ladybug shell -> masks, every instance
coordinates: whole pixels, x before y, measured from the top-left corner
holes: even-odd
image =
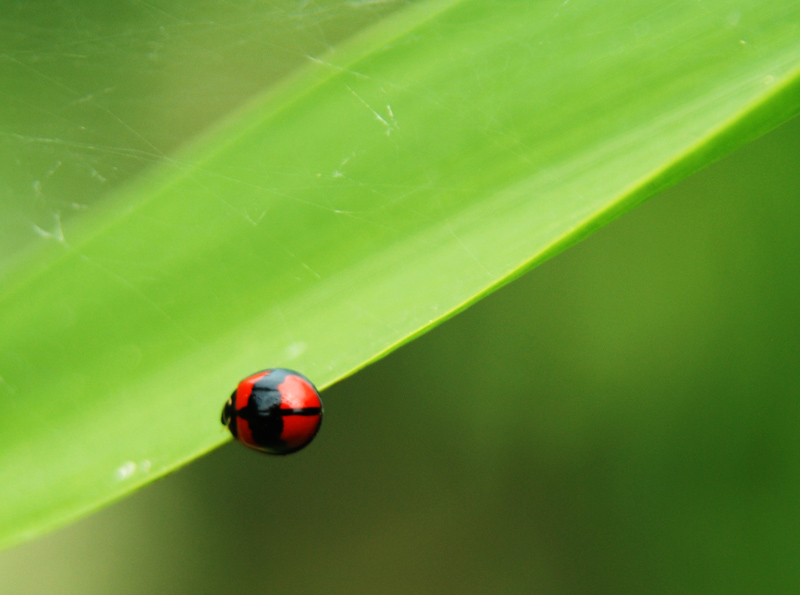
[[[270,454],[285,455],[299,451],[310,443],[317,433],[321,424],[323,411],[319,393],[312,383],[303,375],[291,370],[277,368],[259,372],[242,380],[223,409],[222,422],[240,442],[250,447]]]

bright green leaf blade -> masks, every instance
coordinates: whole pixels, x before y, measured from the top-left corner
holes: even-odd
[[[115,198],[40,233],[45,241],[7,271],[0,303],[0,507],[0,538],[5,544],[46,529],[113,499],[226,440],[218,413],[239,378],[270,365],[300,369],[323,387],[355,370],[578,239],[667,184],[785,120],[800,109],[800,19],[797,2],[627,2],[623,3],[547,2],[490,3],[454,0],[422,3],[392,15],[333,53],[320,57],[193,148],[171,158]],[[324,449],[324,430],[314,447]]]

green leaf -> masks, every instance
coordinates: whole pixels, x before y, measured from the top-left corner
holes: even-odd
[[[493,3],[451,0],[402,5],[398,3],[244,3],[240,6],[150,4],[139,13],[105,14],[95,6],[61,6],[71,16],[27,14],[24,4],[3,19],[7,29],[21,32],[4,42],[0,142],[6,190],[1,208],[0,320],[0,543],[8,544],[52,528],[132,490],[229,439],[218,420],[222,404],[240,377],[272,365],[300,369],[322,387],[356,371],[588,234],[658,191],[800,111],[800,10],[796,2],[669,1]],[[179,148],[184,138],[212,127],[190,146]],[[324,431],[312,449],[324,447]]]

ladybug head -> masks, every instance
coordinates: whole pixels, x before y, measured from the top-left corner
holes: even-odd
[[[221,419],[222,424],[230,428],[230,424],[234,416],[234,399],[236,392],[234,392],[225,404],[222,412]]]

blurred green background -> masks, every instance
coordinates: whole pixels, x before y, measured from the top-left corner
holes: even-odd
[[[284,459],[268,458],[231,444],[83,521],[0,555],[2,593],[671,593],[796,593],[800,588],[800,373],[798,363],[800,283],[800,120],[795,120],[656,198],[443,325],[325,393],[326,419],[317,441],[302,454]]]

